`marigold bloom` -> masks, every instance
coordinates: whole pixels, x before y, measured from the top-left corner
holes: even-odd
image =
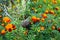
[[[40,28],[42,31],[45,30],[45,27],[41,26]]]
[[[7,23],[11,22],[11,19],[9,17],[5,17],[4,16],[3,21]]]
[[[11,32],[11,31],[16,29],[16,26],[12,24],[7,24],[5,27],[6,30],[10,32]]]
[[[43,19],[44,18],[47,18],[47,14],[42,14]]]
[[[36,22],[37,20],[36,16],[33,16],[32,19],[33,22]]]
[[[3,35],[7,32],[4,30],[2,30],[1,33]]]
[[[11,30],[12,32],[12,24],[7,24],[5,27],[6,30],[10,32]]]

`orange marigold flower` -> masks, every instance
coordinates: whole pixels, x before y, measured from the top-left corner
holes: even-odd
[[[48,14],[49,12],[49,10],[47,10],[46,9],[45,14]]]
[[[44,18],[47,18],[47,14],[42,14],[43,19]]]
[[[40,20],[40,18],[37,18],[38,23]]]
[[[41,18],[41,21],[44,22],[46,20],[43,18]]]
[[[52,30],[55,30],[57,28],[54,26],[52,26]]]
[[[52,0],[53,5],[54,4],[57,4],[57,1],[56,0]]]
[[[57,10],[59,10],[59,7],[54,8]]]
[[[3,35],[7,32],[4,30],[2,30],[1,33]]]
[[[7,24],[5,27],[6,30],[10,32],[11,30],[12,32],[12,24]]]
[[[50,14],[54,14],[55,12],[52,10],[49,11]]]
[[[41,26],[40,29],[40,30],[44,31],[42,30],[45,30],[45,27]]]
[[[33,15],[32,20],[34,23],[38,21],[37,20],[36,16],[34,16]]]
[[[9,17],[5,17],[4,16],[3,21],[7,23],[11,22],[11,19]]]

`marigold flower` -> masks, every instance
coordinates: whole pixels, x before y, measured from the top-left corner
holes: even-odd
[[[57,28],[54,26],[52,26],[52,30],[55,30]]]
[[[38,23],[40,20],[40,18],[37,18]]]
[[[12,24],[7,24],[5,27],[6,30],[10,32],[11,32],[11,31],[16,29],[16,26]]]
[[[7,24],[5,27],[6,30],[10,32],[11,30],[12,32],[12,24]]]
[[[11,19],[9,17],[5,17],[4,16],[3,21],[7,23],[11,22]]]
[[[47,18],[47,14],[42,14],[43,19],[44,18]]]
[[[41,26],[40,28],[42,31],[45,30],[45,27]]]
[[[3,35],[7,32],[4,30],[2,30],[1,33]]]
[[[37,20],[36,16],[34,16],[33,15],[32,20],[34,23],[38,21]]]
[[[41,21],[44,22],[46,20],[43,18],[41,18]]]

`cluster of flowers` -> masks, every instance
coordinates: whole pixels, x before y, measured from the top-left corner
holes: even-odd
[[[48,15],[49,14],[55,16],[57,16],[57,14],[54,14],[56,13],[52,10],[46,10],[42,15],[41,13],[41,18],[37,18],[36,16],[32,16],[31,20],[32,20],[33,23],[39,22],[43,22],[44,23],[46,21],[44,20],[48,18],[47,14]],[[51,29],[53,30],[57,30],[55,29],[57,28],[53,25]],[[40,27],[41,30],[45,30],[45,27],[43,26]],[[48,23],[52,23],[50,22],[54,20],[48,20]],[[59,10],[58,6],[57,8],[56,6],[55,10]],[[60,33],[60,27],[58,28],[57,29]],[[40,30],[37,31],[40,32]]]
[[[12,20],[8,17],[4,17],[2,18],[1,14],[0,17],[1,18],[3,19],[0,21],[4,22],[1,24],[4,28],[5,29],[1,30],[0,34],[3,35],[5,35],[7,31],[10,32],[11,32],[11,31],[16,29],[16,26],[15,25],[10,23],[11,21]]]

